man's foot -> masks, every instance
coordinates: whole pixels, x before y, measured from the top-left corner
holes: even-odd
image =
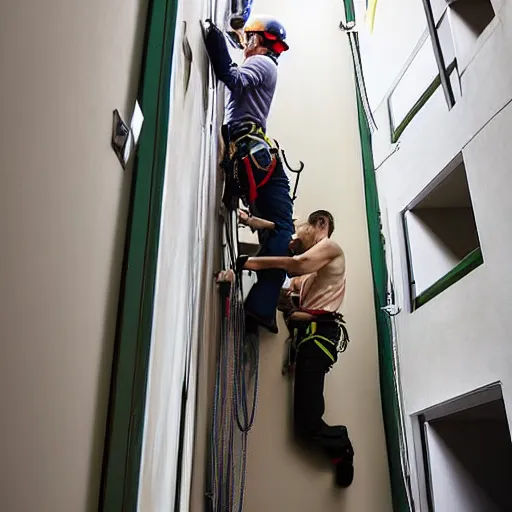
[[[246,314],[245,321],[245,330],[247,334],[257,335],[258,334],[259,326],[258,322],[253,318],[250,316]]]
[[[334,465],[335,469],[335,476],[336,486],[344,488],[348,487],[352,484],[354,476],[354,465],[353,467],[354,452],[351,443],[343,452],[339,457],[331,461]]]
[[[256,322],[259,326],[263,327],[269,331],[274,334],[278,334],[278,329],[277,325],[274,321],[270,322],[248,311],[246,313],[246,326],[250,322]]]

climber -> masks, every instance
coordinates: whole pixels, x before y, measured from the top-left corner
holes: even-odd
[[[228,18],[227,34],[235,48],[243,49],[243,28],[250,16],[252,10],[253,0],[231,0],[231,11]]]
[[[223,165],[225,172],[224,203],[230,211],[238,208],[240,197],[248,205],[252,213],[274,224],[274,230],[258,231],[261,256],[283,256],[288,254],[288,244],[294,231],[289,182],[275,144],[266,134],[267,119],[276,87],[278,56],[288,49],[285,28],[275,19],[268,16],[252,16],[243,28],[245,36],[244,61],[240,67],[233,64],[228,52],[224,35],[215,25],[211,24],[205,33],[205,45],[217,78],[225,84],[228,90],[223,133],[226,150]],[[257,272],[258,280],[249,293],[245,304],[246,318],[246,329],[256,331],[259,324],[273,333],[277,333],[276,310],[282,285],[285,279],[285,271],[278,269],[270,269]]]
[[[345,291],[345,258],[343,250],[330,238],[334,229],[334,220],[331,214],[323,209],[310,214],[307,221],[297,227],[296,236],[289,245],[297,254],[292,257],[238,257],[237,271],[244,269],[258,271],[269,269],[280,269],[292,276],[289,292],[298,291],[300,299],[297,306],[287,312],[287,323],[295,335],[296,360],[294,375],[294,428],[299,438],[324,450],[335,467],[336,481],[339,486],[346,487],[352,483],[354,470],[353,465],[354,452],[345,426],[329,426],[322,419],[325,408],[323,392],[325,375],[337,360],[340,341],[346,346],[348,338],[342,317],[338,312],[343,302]]]

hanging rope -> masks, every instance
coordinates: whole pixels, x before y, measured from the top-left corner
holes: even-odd
[[[353,60],[356,82],[356,86],[359,92],[362,102],[363,109],[370,128],[372,132],[377,129],[377,126],[368,100],[361,59],[359,45],[358,33],[354,31],[350,32],[347,32]]]
[[[233,281],[220,283],[219,287],[222,303],[222,323],[220,344],[218,348],[210,445],[210,467],[208,501],[208,510],[215,512],[242,512],[243,508],[246,479],[247,444],[248,434],[254,422],[258,387],[259,345],[257,336],[246,334],[241,275],[235,275]],[[239,251],[237,211],[226,211],[223,216],[224,260],[224,268],[234,268]]]

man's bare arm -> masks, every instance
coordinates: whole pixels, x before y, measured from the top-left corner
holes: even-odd
[[[306,252],[300,255],[292,257],[249,257],[244,265],[243,269],[256,271],[270,269],[281,269],[287,271],[288,274],[297,276],[316,272],[328,264],[342,253],[341,249],[337,244],[326,238],[322,240]]]
[[[272,222],[267,220],[252,216],[249,220],[248,225],[251,229],[256,230],[271,230],[275,229],[275,223]]]
[[[264,219],[258,218],[260,217],[251,216],[246,212],[240,208],[239,213],[239,219],[240,223],[245,225],[249,227],[253,230],[271,230],[275,229],[275,223]]]

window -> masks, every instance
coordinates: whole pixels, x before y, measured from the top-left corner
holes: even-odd
[[[483,262],[483,261],[463,159],[461,153],[427,188],[403,213],[403,219],[408,255],[409,281],[413,310],[423,305],[466,275]]]
[[[487,27],[496,16],[492,5],[491,0],[423,0],[429,30],[445,94],[449,108],[453,107],[455,100],[452,89],[452,85],[449,80],[448,68],[451,62],[456,61],[458,69],[463,71],[469,63],[475,51],[477,41]]]
[[[388,100],[388,105],[391,125],[392,139],[395,143],[407,125],[417,113],[427,100],[424,96],[430,90],[438,75],[437,67],[432,48],[429,42],[427,33],[425,33],[414,52],[412,57],[406,65],[390,94]]]
[[[423,454],[423,463],[425,478],[425,496],[430,509],[439,512],[449,512],[460,510],[465,512],[504,511],[512,510],[512,495],[509,490],[512,479],[512,446],[504,402],[500,384],[495,384],[429,409],[417,416],[418,422],[417,441],[421,448],[418,452]]]
[[[455,105],[455,98],[451,81],[449,76],[450,74],[449,67],[456,67],[455,53],[453,50],[453,42],[451,37],[447,37],[447,31],[446,10],[440,2],[444,0],[431,0],[423,0],[427,23],[428,30],[430,34],[433,50],[438,68],[439,73],[439,77],[447,103],[449,110]],[[441,46],[441,38],[444,42]],[[439,15],[440,19],[436,19]]]
[[[388,107],[391,129],[391,139],[394,144],[407,126],[426,103],[442,83],[443,79],[438,66],[433,44],[431,43],[428,30],[426,30],[398,78],[388,97]],[[456,67],[456,63],[451,34],[445,16],[438,23],[438,30],[443,39],[443,62],[449,63],[445,71],[450,89],[451,107],[455,102],[454,90],[459,91],[457,84],[458,80],[457,73],[453,73]]]
[[[465,68],[469,61],[475,48],[475,44],[486,28],[496,16],[490,0],[453,0],[448,3],[448,12],[455,42],[458,59],[461,63],[462,68]]]

